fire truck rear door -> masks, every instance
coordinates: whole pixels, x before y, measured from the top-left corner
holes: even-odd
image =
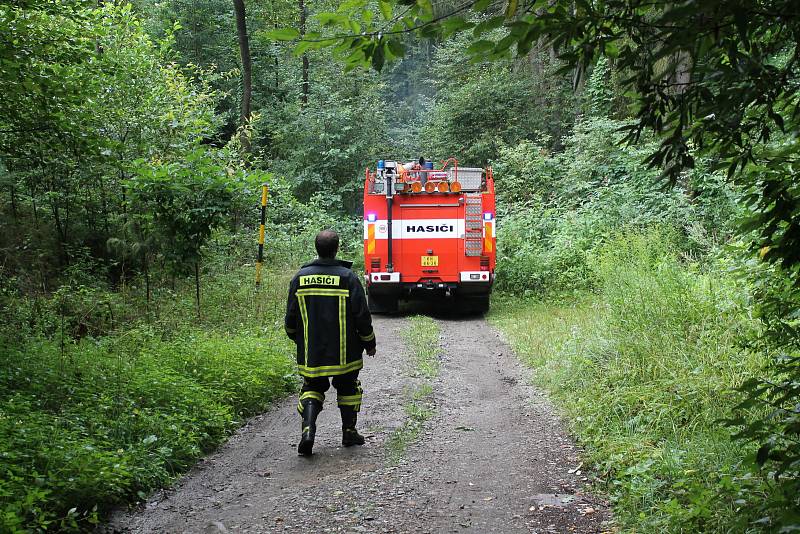
[[[416,282],[422,279],[439,279],[443,281],[458,281],[459,259],[463,253],[463,241],[464,227],[463,208],[457,199],[452,196],[443,196],[417,203],[421,199],[407,200],[400,200],[399,249],[399,256],[401,260],[396,269],[401,272],[403,282]]]

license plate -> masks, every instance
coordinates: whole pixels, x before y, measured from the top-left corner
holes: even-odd
[[[438,266],[438,256],[421,256],[421,266],[425,267]]]

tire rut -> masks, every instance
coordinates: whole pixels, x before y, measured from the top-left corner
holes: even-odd
[[[442,351],[439,376],[433,381],[435,414],[427,421],[418,440],[408,446],[404,459],[392,466],[385,444],[405,420],[403,404],[418,381],[410,376],[411,362],[400,333],[408,324],[404,318],[375,317],[379,355],[366,361],[361,376],[366,395],[358,426],[368,439],[364,447],[342,448],[339,417],[332,388],[319,419],[313,458],[296,457],[299,428],[295,397],[284,400],[264,414],[250,420],[222,448],[199,463],[171,489],[156,493],[140,509],[114,514],[105,532],[145,533],[368,532],[380,533],[437,532],[603,532],[609,515],[603,502],[580,492],[579,452],[546,399],[529,385],[529,371],[521,366],[499,334],[481,318],[440,319]]]

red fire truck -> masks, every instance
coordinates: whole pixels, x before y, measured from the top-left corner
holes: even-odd
[[[367,169],[364,190],[364,252],[366,285],[370,310],[379,313],[397,312],[398,300],[425,298],[452,299],[454,307],[461,311],[483,312],[488,310],[496,263],[494,182],[491,169],[459,167],[457,161],[451,158],[435,168],[432,162],[421,159],[413,162],[379,161],[376,170]]]

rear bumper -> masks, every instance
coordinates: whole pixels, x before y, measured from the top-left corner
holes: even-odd
[[[374,295],[410,299],[445,298],[457,295],[474,296],[489,295],[492,290],[494,277],[492,273],[488,280],[463,282],[430,280],[415,282],[394,282],[386,281],[372,282],[368,277],[367,282],[367,293]]]

